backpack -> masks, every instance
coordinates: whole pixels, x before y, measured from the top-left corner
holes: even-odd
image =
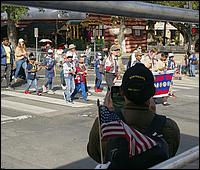
[[[108,140],[106,152],[105,157],[105,162],[106,162],[110,161],[111,163],[108,168],[109,169],[136,169],[134,168],[141,169],[146,169],[151,167],[159,163],[168,159],[169,157],[169,152],[168,145],[164,138],[161,137],[161,130],[164,125],[166,121],[166,116],[156,114],[149,127],[145,132],[145,134],[155,141],[155,142],[159,144],[150,149],[146,151],[141,153],[141,154],[130,157],[129,156],[129,148],[128,150],[129,143],[126,138],[122,137],[112,137]]]

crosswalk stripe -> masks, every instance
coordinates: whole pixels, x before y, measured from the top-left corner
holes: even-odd
[[[19,92],[9,91],[1,91],[1,94],[13,96],[17,97],[24,98],[32,100],[36,100],[37,101],[49,103],[54,104],[66,106],[75,107],[79,108],[82,107],[87,107],[93,105],[93,104],[84,103],[78,102],[74,102],[74,104],[68,103],[65,102],[64,99],[58,99],[44,96],[40,96],[29,94],[24,94]]]
[[[188,89],[188,90],[193,88],[189,87],[186,87],[173,85],[173,89]]]
[[[1,122],[7,121],[10,120],[22,120],[27,118],[31,118],[33,116],[29,115],[25,115],[13,117],[4,115],[1,115]]]
[[[1,101],[1,105],[2,107],[16,110],[25,112],[30,113],[36,114],[41,115],[39,114],[54,112],[58,110],[55,110],[42,107],[32,105],[23,103],[10,101],[8,100],[2,99]]]

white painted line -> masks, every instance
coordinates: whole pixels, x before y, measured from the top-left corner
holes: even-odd
[[[199,89],[199,85],[197,84],[185,84],[187,83],[183,84],[185,83],[180,83],[174,82],[175,85],[180,86],[192,87],[196,88],[194,87],[198,87]]]
[[[26,115],[14,117],[3,115],[1,115],[1,121],[14,120],[21,120],[29,118],[33,117],[30,115]]]
[[[199,99],[199,96],[189,95],[183,95],[185,94],[181,95],[182,97],[189,98],[194,98]]]
[[[1,105],[2,107],[16,110],[25,112],[30,113],[36,114],[41,115],[39,114],[54,112],[58,110],[55,110],[42,107],[34,106],[35,105],[26,104],[18,102],[9,101],[9,100],[2,99],[1,101]]]
[[[178,89],[193,89],[189,87],[184,87],[173,85],[172,90],[173,88]]]
[[[64,99],[59,99],[43,96],[39,96],[30,94],[26,94],[18,92],[10,91],[1,91],[1,95],[2,94],[18,97],[27,99],[34,100],[38,101],[43,102],[54,104],[66,106],[77,107],[87,107],[93,105],[93,104],[82,103],[78,102],[74,102],[74,104],[68,103],[65,102]]]
[[[88,95],[88,100],[97,101],[98,98],[101,102],[102,101],[104,100],[104,96],[106,95],[100,96],[96,96],[95,93],[95,92],[91,94],[93,95],[89,96]],[[56,89],[55,94],[59,95],[63,95],[63,92],[65,91],[61,90],[57,90]],[[102,94],[103,93],[104,95],[104,92],[99,93]],[[92,92],[91,89],[90,92]]]
[[[1,115],[1,124],[9,123],[14,121],[15,120],[22,120],[33,117],[30,115],[26,115],[14,117],[3,115]]]

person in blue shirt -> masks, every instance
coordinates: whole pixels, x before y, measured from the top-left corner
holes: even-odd
[[[102,68],[103,70],[102,65],[103,60],[102,62],[103,57],[102,57],[101,53],[97,53],[95,65],[94,64],[95,68],[95,72],[96,76],[95,83],[95,92],[102,92],[102,89],[100,88],[102,81],[102,75],[103,73]]]
[[[47,92],[49,94],[54,94],[53,90],[52,89],[53,78],[56,76],[56,63],[53,57],[53,50],[51,49],[48,50],[48,55],[46,57],[43,61],[43,65],[45,68],[45,76],[47,79],[46,83],[42,86],[43,90],[43,92]],[[47,90],[48,88],[48,92]]]
[[[6,76],[6,87],[7,89],[11,89],[12,73],[13,66],[14,62],[14,52],[13,48],[9,44],[9,39],[6,37],[4,37],[1,45],[1,82],[2,82],[4,77]]]
[[[36,94],[40,96],[41,94],[41,93],[38,89],[38,83],[37,79],[36,74],[41,68],[36,62],[36,57],[31,53],[29,56],[29,60],[27,66],[27,86],[25,91],[23,92],[26,94],[30,94],[31,92],[29,90],[32,84],[33,86],[34,84],[34,86],[36,90]]]
[[[191,55],[189,57],[189,76],[191,77],[195,77],[195,70],[196,66],[198,63],[197,56],[196,58],[195,51],[192,51]]]

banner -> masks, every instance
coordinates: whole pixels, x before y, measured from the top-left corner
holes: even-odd
[[[168,94],[170,87],[172,79],[174,72],[174,70],[166,70],[168,71],[156,72],[152,72],[154,76],[154,85],[156,88],[156,92],[154,96],[153,96],[154,98],[168,96]]]

